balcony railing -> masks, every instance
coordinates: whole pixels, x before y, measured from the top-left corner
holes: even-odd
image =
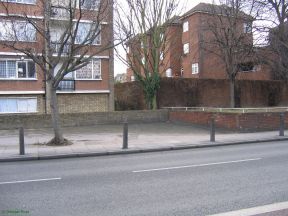
[[[52,18],[62,19],[66,19],[69,18],[69,12],[66,8],[53,6],[52,8],[51,15]]]
[[[59,84],[57,90],[60,91],[75,91],[75,80],[62,80]]]
[[[58,53],[61,48],[61,45],[63,44],[55,42],[51,42],[51,46],[53,53]],[[71,45],[69,44],[65,44],[63,47],[62,53],[68,53]]]

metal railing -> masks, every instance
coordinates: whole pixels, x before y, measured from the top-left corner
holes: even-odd
[[[265,112],[284,112],[288,111],[288,108],[286,107],[268,107],[250,108],[226,108],[208,107],[160,107],[163,109],[167,109],[173,111],[193,111],[212,112],[217,112],[236,113],[246,113]]]
[[[51,11],[51,16],[52,18],[65,19],[69,18],[69,12],[66,8],[60,7],[52,6]]]
[[[52,50],[54,53],[58,53],[61,48],[61,45],[63,44],[55,42],[51,42],[51,46]],[[68,53],[71,45],[69,44],[65,44],[62,49],[62,53]]]
[[[60,91],[75,91],[75,80],[62,80],[59,84],[57,90]]]

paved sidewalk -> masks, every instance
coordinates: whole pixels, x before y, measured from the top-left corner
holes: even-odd
[[[17,130],[4,130],[0,131],[0,161],[24,160],[37,159],[43,159],[65,157],[76,157],[94,155],[102,155],[115,154],[132,153],[150,151],[157,151],[173,149],[189,148],[204,147],[218,145],[225,145],[256,142],[258,141],[288,140],[288,136],[283,137],[279,137],[279,132],[277,131],[250,133],[238,133],[221,130],[216,130],[216,142],[211,144],[210,140],[209,129],[207,128],[184,124],[162,123],[153,123],[149,124],[129,124],[129,150],[122,150],[122,135],[123,125],[99,125],[91,127],[79,127],[63,128],[65,137],[73,142],[73,145],[68,146],[56,147],[47,146],[42,144],[50,140],[53,134],[52,129],[25,130],[25,156],[19,156],[19,139]]]

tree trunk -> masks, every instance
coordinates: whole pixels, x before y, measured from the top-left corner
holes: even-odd
[[[235,108],[235,80],[230,80],[230,108]]]
[[[64,140],[60,124],[60,119],[57,101],[56,89],[55,88],[54,89],[51,81],[49,82],[48,80],[47,87],[47,99],[50,106],[51,115],[53,130],[54,128],[54,137],[51,141],[51,144],[56,145],[60,145],[64,144]]]

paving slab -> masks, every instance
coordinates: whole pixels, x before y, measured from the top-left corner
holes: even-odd
[[[273,131],[252,133],[237,133],[221,129],[216,129],[216,142],[210,142],[209,128],[187,124],[175,123],[151,123],[147,124],[129,124],[129,134],[128,138],[129,144],[129,150],[122,150],[122,137],[123,125],[100,125],[88,127],[73,127],[63,128],[65,138],[69,139],[73,144],[70,146],[59,147],[42,145],[53,137],[53,133],[52,129],[37,129],[25,130],[25,146],[26,156],[20,158],[31,157],[38,159],[42,157],[50,156],[69,155],[73,156],[78,155],[84,156],[85,154],[102,155],[121,153],[128,153],[148,151],[153,151],[187,148],[214,146],[255,142],[259,141],[280,140],[288,139],[288,136],[280,137],[277,130]],[[5,161],[5,159],[14,157],[19,159],[19,143],[18,130],[0,130],[0,161]]]

